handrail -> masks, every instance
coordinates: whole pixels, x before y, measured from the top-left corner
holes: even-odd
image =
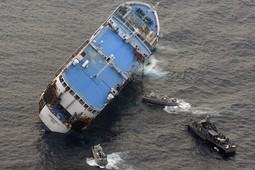
[[[64,62],[65,63],[61,65],[57,71],[55,75],[57,76],[63,69],[66,65],[67,64],[71,61],[71,59],[75,57],[89,42],[89,40],[85,40],[80,46],[80,47],[76,49],[74,53]]]

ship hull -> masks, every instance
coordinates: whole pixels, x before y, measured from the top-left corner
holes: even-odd
[[[151,56],[158,41],[159,33],[159,23],[157,13],[154,8],[147,4],[142,2],[128,2],[119,5],[116,9],[96,31],[89,40],[86,40],[66,61],[57,71],[54,80],[49,84],[40,97],[39,108],[39,116],[46,130],[56,132],[65,133],[73,129],[85,130],[90,125],[92,121],[121,91],[131,80],[136,69],[147,59]]]

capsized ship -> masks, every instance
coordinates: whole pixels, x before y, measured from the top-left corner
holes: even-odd
[[[152,55],[154,48],[158,41],[160,27],[157,13],[155,10],[156,5],[151,7],[148,3],[138,2],[128,2],[119,5],[116,9],[96,31],[89,40],[86,40],[67,60],[57,71],[55,79],[51,82],[40,96],[39,109],[39,116],[42,122],[44,130],[62,133],[66,133],[72,129],[86,129],[94,118],[104,109],[109,102],[117,96],[124,87],[131,79],[135,71],[148,57]]]

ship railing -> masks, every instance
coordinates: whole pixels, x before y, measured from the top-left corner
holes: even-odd
[[[79,53],[89,42],[89,40],[87,40],[83,42],[77,50],[75,50],[75,51],[64,63],[61,67],[60,66],[55,75],[56,77],[59,73],[60,75],[60,73],[66,66],[75,56],[79,54]]]

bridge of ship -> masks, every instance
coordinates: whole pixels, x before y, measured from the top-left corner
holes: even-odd
[[[144,44],[130,28],[126,27],[121,19],[113,15],[111,19],[115,26],[119,28],[117,33],[112,26],[106,25],[95,37],[84,50],[85,54],[81,61],[77,65],[71,64],[63,74],[63,76],[68,85],[73,89],[73,91],[88,104],[92,106],[99,111],[104,108],[107,98],[112,89],[119,85],[121,86],[127,80],[140,64],[139,60],[133,59],[136,52],[133,47],[138,46],[141,53],[146,56],[150,56],[151,52],[148,47],[148,46]],[[84,67],[82,65],[87,61],[89,61],[88,65]],[[129,36],[128,40],[124,39]]]

